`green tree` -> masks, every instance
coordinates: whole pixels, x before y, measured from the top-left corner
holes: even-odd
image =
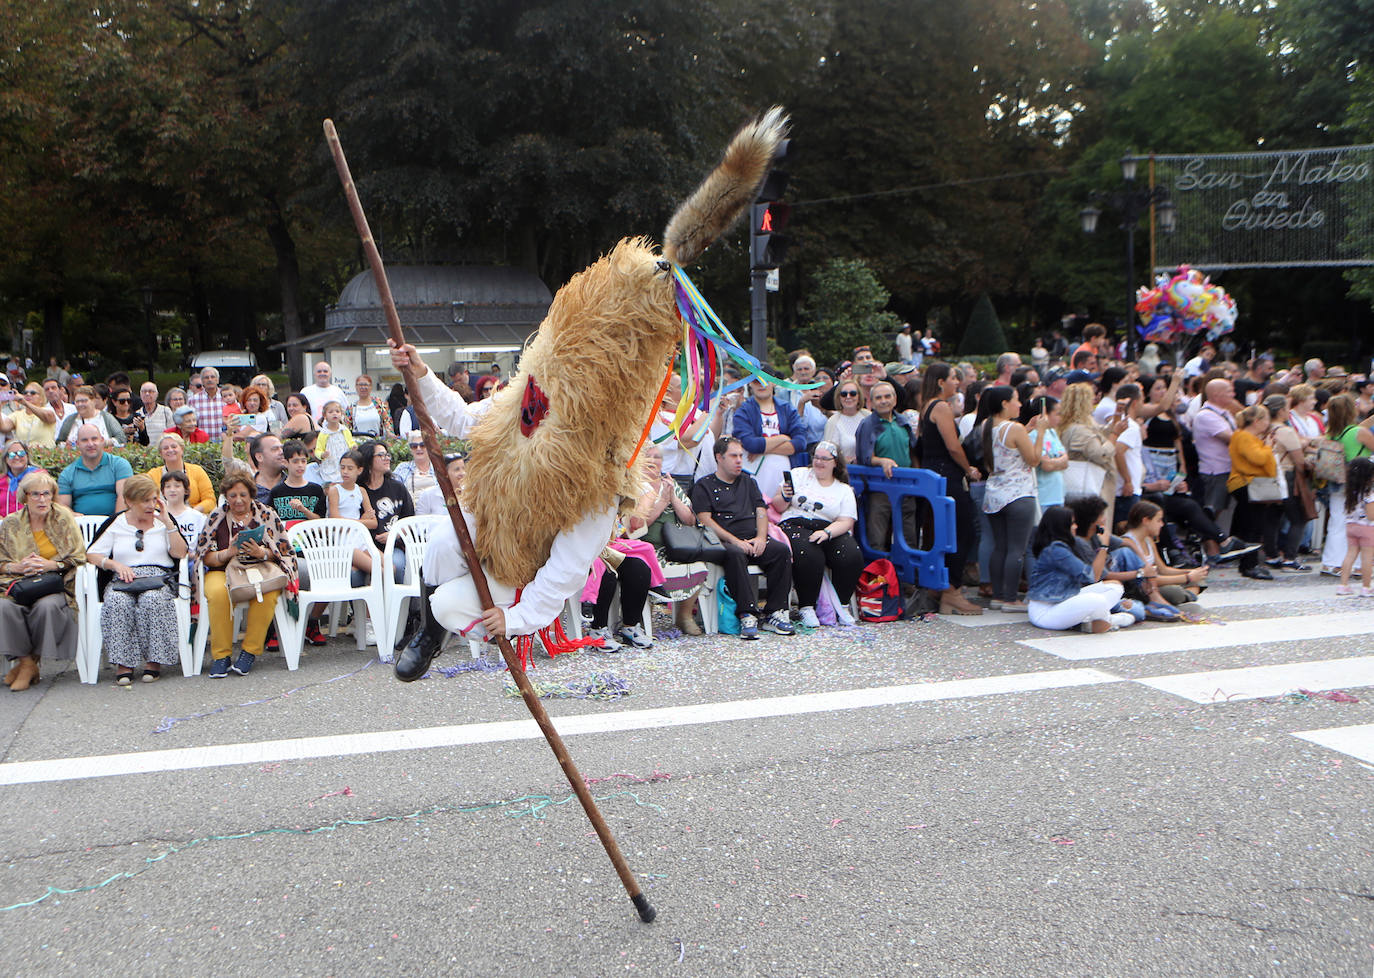
[[[816,272],[802,312],[804,324],[798,332],[799,341],[809,349],[820,364],[835,363],[850,357],[855,346],[870,345],[879,361],[890,344],[886,334],[897,331],[901,323],[896,315],[883,309],[891,297],[871,269],[862,261],[854,259],[832,259]]]
[[[1007,340],[993,304],[987,293],[982,293],[975,303],[968,324],[958,346],[959,357],[978,356],[995,356],[1007,351]]]

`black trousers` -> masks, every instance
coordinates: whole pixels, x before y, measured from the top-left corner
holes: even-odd
[[[1247,543],[1265,543],[1270,540],[1276,545],[1279,526],[1282,516],[1282,507],[1275,503],[1254,503],[1249,500],[1248,487],[1242,486],[1231,493],[1231,498],[1235,501],[1236,507],[1232,520],[1232,534]],[[1255,567],[1259,561],[1259,550],[1240,558],[1239,566],[1242,571]],[[1267,551],[1267,545],[1262,550]]]
[[[857,542],[851,533],[846,533],[820,544],[809,542],[809,535],[828,526],[827,521],[793,518],[780,525],[787,534],[792,548],[792,575],[800,607],[814,607],[818,598],[826,568],[830,568],[833,586],[841,604],[847,604],[854,593],[864,562],[862,553]]]
[[[643,611],[650,587],[650,570],[645,562],[633,556],[626,556],[618,569],[613,570],[608,567],[602,577],[592,617],[591,628],[603,628],[607,626],[610,606],[619,587],[622,624],[628,626],[641,624]]]
[[[764,571],[768,594],[763,615],[787,609],[792,585],[792,559],[788,546],[776,540],[769,539],[762,554],[750,555],[728,543],[724,544],[726,553],[722,565],[727,586],[735,600],[738,615],[759,615],[752,579],[748,571],[749,564],[756,564]],[[755,529],[753,522],[738,524],[739,533],[729,524],[720,524],[724,530],[743,539],[753,538]]]

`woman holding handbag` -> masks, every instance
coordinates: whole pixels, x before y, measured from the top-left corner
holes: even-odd
[[[1286,495],[1282,502],[1283,515],[1287,518],[1287,531],[1264,543],[1269,567],[1291,572],[1304,572],[1311,569],[1299,561],[1299,549],[1308,524],[1315,514],[1315,502],[1307,482],[1309,463],[1304,452],[1304,440],[1291,424],[1289,396],[1274,393],[1264,399],[1263,404],[1273,419],[1274,446]]]
[[[179,662],[181,639],[177,631],[174,602],[176,595],[175,573],[177,561],[186,557],[189,548],[178,526],[160,499],[157,485],[148,477],[136,474],[125,481],[124,498],[128,509],[113,517],[87,551],[87,558],[101,573],[101,631],[111,664],[116,667],[116,685],[130,686],[135,666],[143,665],[142,681],[149,684],[160,678],[162,666]]]
[[[229,673],[234,634],[230,576],[236,580],[251,570],[259,580],[260,597],[245,598],[248,605],[242,649],[232,665],[233,672],[246,676],[263,650],[267,632],[282,590],[296,590],[296,562],[282,523],[273,510],[256,501],[256,486],[252,477],[238,472],[225,477],[220,487],[226,503],[211,514],[200,536],[196,556],[205,566],[204,596],[209,608],[211,657],[210,678],[223,678]]]
[[[27,474],[18,487],[21,509],[0,521],[0,614],[0,653],[12,660],[5,681],[14,692],[25,690],[38,680],[41,659],[74,660],[78,634],[75,595],[75,572],[86,560],[83,535],[71,511],[55,503],[58,483],[46,472],[41,470]]]
[[[1374,433],[1369,426],[1374,423],[1374,415],[1358,423],[1355,399],[1347,394],[1338,394],[1331,397],[1327,403],[1326,437],[1318,442],[1317,463],[1319,469],[1328,468],[1329,517],[1322,555],[1323,574],[1338,575],[1346,555],[1347,543],[1341,507],[1344,493],[1344,472],[1338,464],[1332,468],[1327,460],[1334,450],[1330,448],[1331,442],[1339,445],[1343,451],[1345,464],[1358,457],[1369,456],[1374,449]]]
[[[1232,523],[1232,534],[1245,542],[1254,543],[1269,539],[1276,539],[1281,515],[1280,503],[1284,495],[1279,479],[1278,463],[1273,451],[1270,415],[1267,409],[1259,404],[1241,410],[1236,420],[1237,428],[1229,443],[1231,471],[1227,481],[1227,487],[1236,506]],[[1241,575],[1258,580],[1272,580],[1272,574],[1264,568],[1242,568]]]
[[[1106,526],[1113,526],[1113,509],[1117,490],[1116,444],[1119,436],[1131,422],[1119,407],[1106,426],[1099,426],[1093,419],[1093,411],[1096,405],[1094,391],[1090,383],[1069,384],[1060,403],[1061,424],[1058,432],[1070,460],[1065,475],[1065,501],[1085,496],[1098,495],[1107,503]]]

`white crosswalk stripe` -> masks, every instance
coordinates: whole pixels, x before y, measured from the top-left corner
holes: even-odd
[[[1374,685],[1374,656],[1359,657],[1169,675],[1136,680],[1144,685],[1200,703],[1208,703],[1278,696],[1297,690],[1330,690]]]
[[[1294,732],[1294,736],[1326,748],[1355,758],[1366,764],[1374,765],[1374,724],[1360,725]]]

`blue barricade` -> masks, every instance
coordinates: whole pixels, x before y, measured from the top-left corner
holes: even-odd
[[[847,469],[851,486],[858,497],[858,518],[855,534],[866,559],[886,558],[892,561],[900,580],[936,590],[944,590],[950,585],[944,556],[956,549],[955,504],[946,494],[946,479],[926,469],[895,468],[890,478],[884,477],[881,467],[850,465]],[[907,541],[902,516],[902,499],[909,496],[925,498],[933,511],[934,539],[930,550],[917,550]],[[892,551],[882,551],[869,544],[866,523],[866,493],[883,492],[891,501],[893,536]]]

